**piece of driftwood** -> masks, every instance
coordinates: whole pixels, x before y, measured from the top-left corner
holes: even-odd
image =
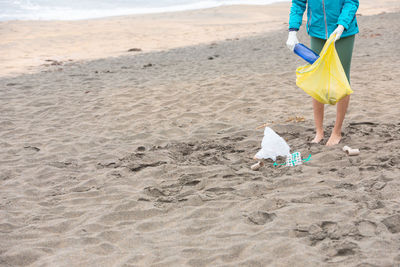
[[[262,161],[258,161],[258,162],[254,164],[251,166],[251,170],[255,170],[254,171],[258,170],[262,167],[264,166],[264,162]]]

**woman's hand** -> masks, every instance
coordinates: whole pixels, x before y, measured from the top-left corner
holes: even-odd
[[[342,25],[338,25],[338,26],[335,30],[331,35],[332,36],[334,34],[336,34],[335,42],[340,39],[342,34],[344,30],[344,26]]]
[[[292,51],[293,51],[296,44],[299,43],[299,42],[296,35],[297,33],[297,31],[289,31],[288,39],[287,40],[286,44],[288,48]]]

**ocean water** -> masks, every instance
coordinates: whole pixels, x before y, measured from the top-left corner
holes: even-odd
[[[124,15],[139,14],[155,13],[196,9],[215,7],[223,5],[243,4],[262,5],[277,2],[289,1],[287,0],[195,0],[0,0],[0,21],[13,20],[75,20],[95,18]]]

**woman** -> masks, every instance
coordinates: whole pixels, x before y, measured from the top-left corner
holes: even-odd
[[[347,77],[350,83],[350,68],[355,36],[359,31],[356,19],[356,14],[359,4],[359,0],[292,0],[292,4],[290,12],[289,29],[289,36],[286,44],[289,49],[293,50],[295,45],[299,42],[296,35],[302,23],[303,14],[307,7],[307,31],[311,38],[311,49],[319,55],[325,42],[331,34],[336,34],[335,45],[340,59]],[[335,125],[329,139],[326,144],[328,147],[339,143],[341,139],[341,129],[350,98],[350,94],[342,99],[337,104],[337,112]],[[316,130],[316,135],[312,142],[319,143],[324,137],[323,123],[324,111],[324,104],[313,99],[314,118]]]

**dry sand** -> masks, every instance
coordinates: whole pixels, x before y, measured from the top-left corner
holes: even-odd
[[[283,30],[250,37],[148,53],[47,67],[44,72],[0,79],[0,184],[1,188],[0,231],[0,266],[30,265],[35,266],[396,266],[400,264],[400,145],[399,96],[400,72],[398,66],[400,33],[393,28],[400,23],[400,13],[358,17],[361,32],[357,37],[352,70],[352,86],[354,90],[344,128],[344,137],[340,145],[328,148],[322,145],[308,143],[313,136],[311,99],[295,85],[295,68],[304,63],[285,48],[287,33]],[[259,148],[263,130],[255,127],[272,120],[288,122],[271,124],[272,128],[287,140],[292,149],[313,158],[304,165],[291,168],[273,167],[271,162],[259,171],[251,171],[252,158]],[[335,107],[327,107],[325,123],[329,134],[335,115]],[[361,150],[360,156],[349,157],[340,149],[344,144]],[[305,122],[289,121],[294,116],[305,117]],[[299,40],[308,40],[303,31]]]

